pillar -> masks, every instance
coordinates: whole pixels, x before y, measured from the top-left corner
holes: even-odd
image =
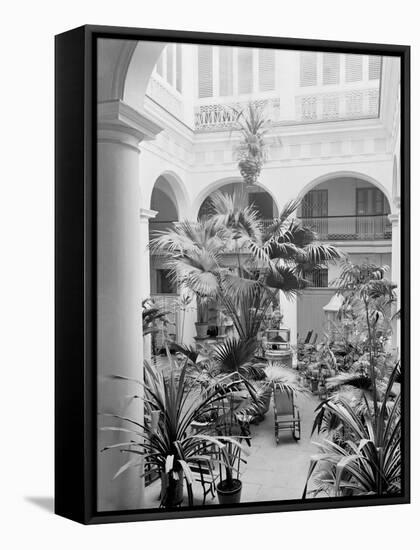
[[[129,417],[138,422],[143,422],[143,403],[140,386],[133,382],[110,379],[113,374],[143,380],[143,346],[141,314],[143,263],[141,223],[139,217],[141,202],[140,196],[139,145],[142,140],[154,138],[161,128],[145,116],[118,100],[98,104],[97,227],[97,350],[99,426],[130,427],[125,423],[109,417],[103,417],[100,413],[110,413]],[[99,511],[135,509],[142,506],[143,480],[140,476],[141,468],[128,470],[115,480],[111,480],[117,471],[129,458],[126,454],[111,450],[98,455],[98,507]],[[100,431],[98,435],[98,450],[107,445],[130,440],[130,434],[114,431]]]
[[[140,281],[142,301],[150,297],[150,255],[148,247],[149,239],[149,220],[154,218],[158,213],[157,211],[144,208],[140,208],[140,233],[141,269]],[[147,335],[143,340],[144,348],[144,359],[150,362],[151,360],[151,335]]]

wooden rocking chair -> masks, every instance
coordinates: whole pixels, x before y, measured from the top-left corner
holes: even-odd
[[[279,444],[279,430],[291,430],[293,438],[297,441],[300,440],[301,434],[301,423],[300,414],[298,408],[294,403],[294,397],[292,393],[285,390],[283,386],[278,383],[274,383],[273,392],[273,407],[274,411],[275,433],[276,444]]]

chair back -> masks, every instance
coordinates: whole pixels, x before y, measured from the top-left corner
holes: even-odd
[[[278,415],[286,415],[293,414],[294,401],[292,393],[287,391],[279,384],[275,382],[273,395],[276,409]]]

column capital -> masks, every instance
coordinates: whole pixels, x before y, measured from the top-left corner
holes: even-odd
[[[397,225],[399,222],[399,214],[395,213],[394,214],[390,214],[389,213],[388,218],[392,225],[393,226]]]
[[[164,129],[148,114],[139,112],[120,100],[112,100],[99,103],[97,112],[98,116],[98,142],[110,142],[123,144],[138,150],[138,144],[144,140],[153,140]]]
[[[142,208],[140,210],[140,220],[143,221],[147,221],[150,219],[155,218],[158,213],[159,212],[154,210]]]

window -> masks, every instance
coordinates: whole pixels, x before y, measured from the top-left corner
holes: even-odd
[[[166,68],[167,66],[166,79],[169,84],[173,85],[174,84],[173,79],[174,81],[174,70],[173,51],[174,47],[171,43],[167,48],[166,57]]]
[[[182,48],[181,44],[176,44],[176,88],[178,92],[182,93]]]
[[[233,49],[230,47],[219,47],[219,96],[229,96],[233,94]]]
[[[259,85],[259,91],[271,91],[275,89],[275,51],[267,49],[260,49],[258,53]]]
[[[379,79],[380,77],[381,72],[382,58],[378,56],[369,56],[368,67],[369,80]]]
[[[157,294],[176,294],[177,292],[176,286],[173,282],[172,277],[171,279],[169,270],[165,269],[156,269],[156,288]]]
[[[264,220],[273,220],[273,200],[269,193],[265,192],[257,192],[255,193],[249,193],[248,198],[248,204],[254,208],[258,213],[260,218]]]
[[[213,48],[210,46],[198,46],[198,92],[199,98],[205,98],[213,96]]]
[[[368,188],[360,188],[356,189],[356,212],[357,216],[362,216],[383,215],[389,213],[389,206],[385,196],[379,189],[372,187]]]
[[[253,53],[252,49],[242,48],[238,48],[238,90],[239,94],[247,94],[252,93],[253,89]]]
[[[317,83],[317,56],[316,52],[301,52],[300,61],[300,86],[315,86]]]
[[[362,61],[363,63],[363,57],[359,55],[351,54],[345,56],[345,78],[346,82],[356,82],[362,80],[363,70]]]
[[[331,53],[323,53],[323,85],[338,84],[339,82],[339,76],[340,56],[339,54]]]
[[[312,190],[307,193],[304,197],[302,203],[302,218],[315,218],[324,217],[328,216],[328,190]]]

